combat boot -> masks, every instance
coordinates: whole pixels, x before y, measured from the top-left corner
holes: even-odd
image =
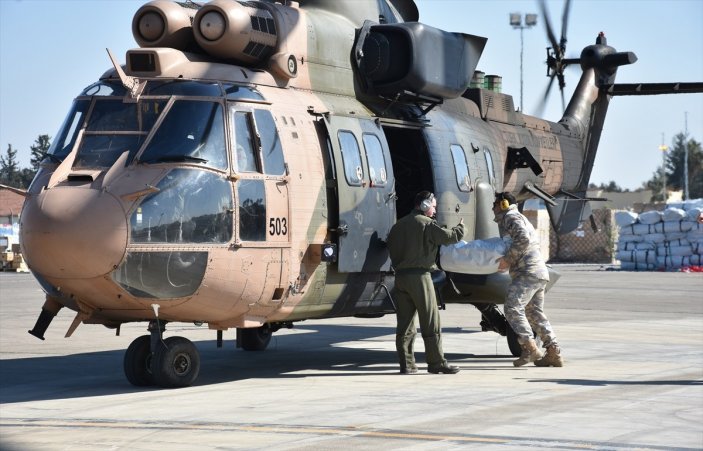
[[[563,360],[561,356],[560,348],[557,344],[553,344],[548,347],[547,348],[546,352],[542,358],[534,362],[534,365],[541,367],[563,367]]]
[[[522,366],[528,363],[537,361],[537,360],[542,358],[542,353],[538,348],[534,339],[530,338],[526,343],[521,344],[522,352],[520,357],[512,362],[515,367]]]

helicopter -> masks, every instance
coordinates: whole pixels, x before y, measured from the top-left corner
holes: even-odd
[[[702,91],[701,83],[615,85],[617,68],[637,61],[633,52],[616,52],[602,33],[575,58],[566,58],[564,44],[550,30],[549,76],[562,82],[565,66],[579,64],[583,74],[560,122],[551,122],[516,111],[512,97],[482,83],[475,69],[488,39],[464,33],[451,33],[421,23],[413,0],[312,0],[179,2],[153,0],[136,10],[131,28],[139,48],[128,50],[124,66],[107,50],[113,66],[77,96],[28,191],[20,220],[20,241],[27,264],[47,295],[31,334],[41,339],[56,315],[64,306],[77,313],[65,336],[70,337],[80,324],[99,324],[120,332],[122,323],[145,322],[149,332],[136,338],[126,350],[123,363],[126,379],[135,386],[184,387],[196,382],[201,363],[196,346],[185,337],[164,336],[168,322],[203,324],[215,332],[220,347],[224,332],[235,327],[237,346],[249,351],[265,350],[274,332],[303,320],[350,316],[373,317],[393,313],[393,272],[384,241],[396,220],[412,210],[415,193],[425,190],[436,193],[438,222],[446,225],[464,219],[467,241],[499,236],[491,209],[496,192],[511,192],[521,201],[536,197],[546,203],[554,230],[568,234],[591,215],[586,192],[609,102],[613,95]],[[510,280],[508,274],[449,274],[437,287],[442,304],[474,304],[482,313],[482,328],[506,335],[512,352],[520,354],[517,343],[499,308]]]

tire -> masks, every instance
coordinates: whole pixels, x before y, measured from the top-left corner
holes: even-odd
[[[517,339],[517,335],[509,325],[508,326],[506,332],[506,337],[508,346],[512,355],[518,357],[521,355],[522,351],[520,344]]]
[[[152,361],[152,372],[154,376],[154,382],[161,387],[166,388],[178,388],[190,386],[196,380],[199,373],[200,365],[200,358],[196,347],[191,341],[183,337],[174,336],[164,339],[165,346],[160,346],[154,354]]]
[[[238,329],[238,345],[246,351],[262,351],[266,349],[271,339],[273,333],[269,324],[264,324],[263,326],[256,328],[242,328]]]
[[[516,357],[520,356],[522,352],[522,349],[518,341],[517,334],[513,330],[508,323],[507,327],[506,336],[508,346],[512,355]],[[533,330],[533,337],[536,338],[536,334]]]
[[[124,372],[127,379],[131,384],[138,387],[151,386],[155,383],[151,369],[151,362],[152,358],[151,354],[150,345],[151,338],[150,335],[144,335],[135,339],[126,350],[123,362]]]

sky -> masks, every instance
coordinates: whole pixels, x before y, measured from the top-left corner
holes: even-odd
[[[111,67],[106,48],[110,49],[119,61],[124,63],[126,51],[137,46],[131,32],[132,16],[145,1],[117,0],[0,0],[0,153],[4,156],[9,143],[17,150],[20,166],[29,167],[30,147],[41,133],[55,136],[75,96]],[[640,58],[634,65],[621,67],[618,72],[617,83],[656,82],[703,82],[703,0],[573,0],[567,30],[567,57],[578,57],[583,47],[594,43],[599,31],[605,32],[609,44],[619,51],[632,51]],[[636,190],[662,166],[661,143],[671,145],[674,136],[687,130],[690,138],[703,142],[703,94],[615,97],[610,105],[591,179],[596,184],[615,182],[623,188]],[[503,92],[513,95],[516,107],[520,105],[520,31],[509,26],[509,13],[538,13],[538,25],[524,30],[523,79],[524,112],[532,115],[548,83],[545,64],[548,41],[537,2],[530,0],[417,0],[421,22],[449,31],[473,34],[489,38],[477,68],[485,73],[503,76]],[[555,84],[542,118],[558,122],[562,112],[560,96]],[[563,1],[548,0],[547,5],[554,33],[560,37]],[[567,69],[565,94],[567,102],[578,81],[580,68]]]

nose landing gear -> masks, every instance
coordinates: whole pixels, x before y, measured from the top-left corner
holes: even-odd
[[[158,324],[153,320],[149,326],[150,335],[143,335],[134,340],[127,349],[124,359],[124,372],[129,382],[136,386],[150,386],[154,385],[166,388],[177,388],[190,386],[196,379],[199,373],[200,365],[200,358],[196,347],[191,341],[183,337],[176,336],[163,339],[164,323]]]

